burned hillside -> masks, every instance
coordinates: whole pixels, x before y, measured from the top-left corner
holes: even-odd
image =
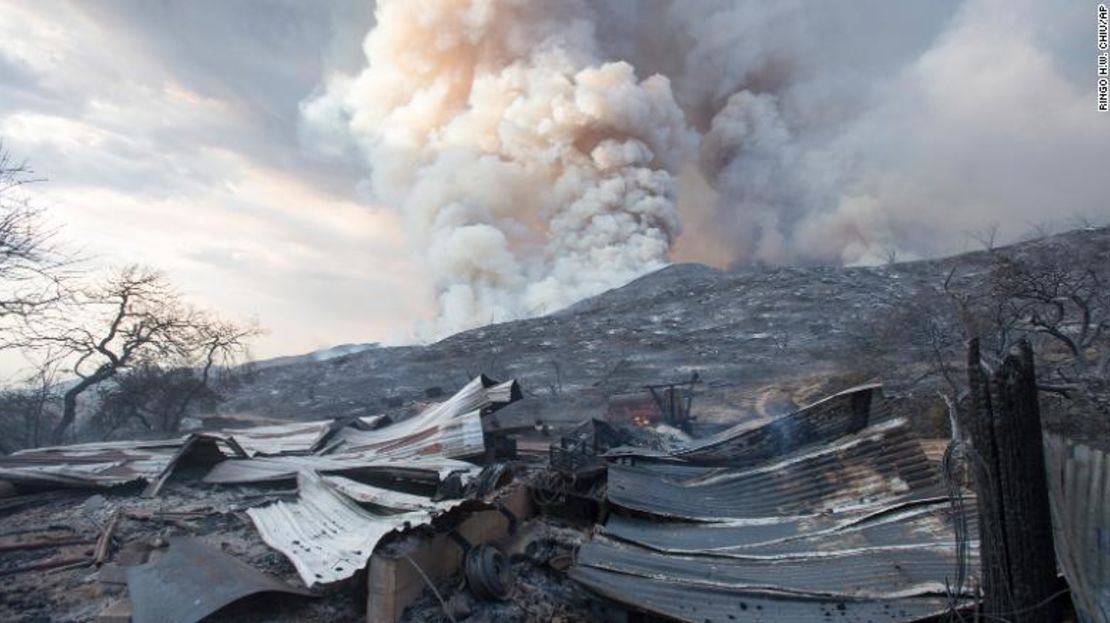
[[[881,380],[891,395],[917,397],[932,403],[928,422],[918,413],[913,424],[944,428],[947,418],[938,406],[937,390],[949,391],[936,357],[959,362],[968,331],[959,320],[953,295],[982,298],[991,294],[992,270],[1002,258],[1013,258],[1035,268],[1059,265],[1061,255],[1080,258],[1100,270],[1105,284],[1110,270],[1110,229],[1076,231],[999,249],[983,250],[949,258],[860,268],[804,267],[727,272],[700,265],[674,265],[550,315],[467,331],[428,346],[378,347],[321,361],[301,359],[291,364],[259,367],[251,382],[234,392],[220,408],[221,413],[295,419],[374,414],[454,391],[480,370],[498,377],[519,379],[529,398],[506,414],[512,425],[575,423],[586,413],[602,413],[612,396],[639,392],[644,384],[681,382],[698,373],[698,418],[707,423],[776,415],[846,387],[870,380]]]

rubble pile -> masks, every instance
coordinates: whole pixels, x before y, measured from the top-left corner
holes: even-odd
[[[0,457],[0,476],[10,495],[0,498],[0,574],[9,578],[0,592],[0,620],[195,621],[203,620],[478,621],[902,621],[922,620],[974,606],[978,551],[974,497],[945,478],[905,419],[889,414],[877,384],[854,387],[769,421],[743,422],[705,437],[674,434],[664,420],[646,423],[588,413],[539,454],[517,445],[517,431],[499,427],[493,414],[523,397],[517,384],[479,376],[447,400],[399,422],[377,416],[195,433],[172,441],[117,442],[37,449]]]

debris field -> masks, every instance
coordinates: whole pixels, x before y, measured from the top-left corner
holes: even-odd
[[[924,621],[975,606],[978,566],[975,499],[965,482],[944,470],[934,442],[920,439],[904,417],[893,415],[877,383],[853,387],[768,421],[743,422],[700,438],[681,433],[691,401],[656,395],[653,417],[585,418],[545,449],[521,442],[518,431],[495,427],[493,413],[521,399],[519,384],[479,376],[445,401],[405,419],[367,416],[251,428],[201,431],[173,440],[98,443],[29,450],[1,457],[0,540],[0,619],[16,621],[424,621]]]

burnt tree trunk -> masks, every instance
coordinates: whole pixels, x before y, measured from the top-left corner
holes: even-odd
[[[1032,349],[1024,339],[1006,358],[999,369],[988,377],[982,370],[978,340],[973,339],[969,345],[968,374],[971,393],[971,406],[967,426],[976,455],[976,489],[979,500],[982,573],[984,596],[983,610],[986,615],[1020,623],[1053,623],[1059,620],[1057,602],[1051,598],[1057,586],[1056,566],[1043,449],[1039,403]]]

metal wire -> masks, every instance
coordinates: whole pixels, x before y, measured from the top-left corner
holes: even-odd
[[[1046,606],[1062,595],[1070,592],[1070,589],[1066,588],[1060,590],[1034,605],[1028,607],[1020,610],[1014,610],[1009,612],[1005,612],[998,615],[979,614],[980,617],[997,621],[1004,623],[1011,623],[1011,620],[1002,617],[1026,614]]]
[[[985,460],[970,444],[961,440],[953,440],[946,449],[941,466],[942,479],[953,510],[953,522],[956,540],[957,562],[955,585],[948,587],[949,611],[946,617],[947,621],[965,621],[964,616],[959,611],[960,595],[964,593],[970,567],[970,540],[961,474],[970,474],[979,495],[978,503],[981,508],[989,508],[994,502],[996,489]],[[1004,560],[1004,539],[997,526],[980,524],[980,528],[989,531],[979,535],[980,556],[984,547],[989,548],[996,561]],[[1000,616],[1012,616],[1042,607],[1058,596],[1054,595],[1038,605],[1019,611],[1013,606],[1016,602],[1008,574],[1004,572],[998,574],[1009,609]],[[1004,621],[999,615],[976,614],[981,617]]]
[[[546,472],[539,475],[536,479],[535,485],[530,488],[533,500],[541,507],[550,506],[562,502],[566,497],[568,485],[563,477],[556,472]]]
[[[945,581],[948,605],[947,621],[965,621],[960,609],[961,603],[970,566],[969,545],[969,536],[963,486],[959,477],[964,444],[958,440],[953,440],[947,446],[941,462],[941,476],[952,510],[952,519],[954,531],[956,556],[955,585],[949,585],[948,577]]]
[[[408,555],[404,555],[404,557],[414,568],[423,579],[438,600],[445,615],[452,623],[457,623],[456,619],[451,614],[449,611],[445,601],[430,579],[419,565]]]

